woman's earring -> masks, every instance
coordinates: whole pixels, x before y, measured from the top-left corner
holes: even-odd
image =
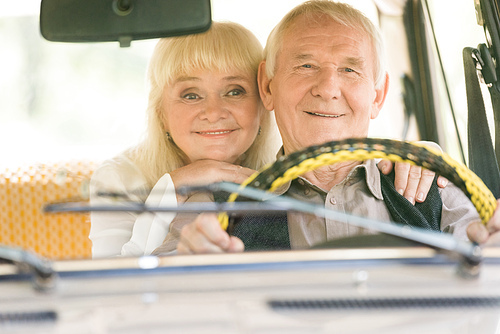
[[[258,135],[262,134],[261,133],[261,126],[259,126]]]
[[[172,140],[172,138],[169,132],[167,130],[166,134],[165,132],[167,140]]]

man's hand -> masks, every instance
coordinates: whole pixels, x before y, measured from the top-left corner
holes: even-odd
[[[500,246],[500,200],[497,200],[497,208],[494,213],[492,217],[486,225],[479,221],[476,221],[470,224],[467,228],[467,233],[470,240],[479,244],[483,246]]]
[[[183,227],[181,233],[180,240],[177,246],[177,254],[184,254],[217,253],[234,252],[244,252],[244,245],[240,238],[232,236],[222,229],[215,213],[202,213],[192,222]]]
[[[397,191],[413,204],[416,202],[424,202],[434,179],[435,173],[419,166],[411,165],[407,163],[396,162],[394,166],[395,172],[395,187]],[[383,160],[378,163],[378,168],[386,175],[392,171],[393,163],[388,160]],[[445,178],[439,175],[437,182],[438,186],[442,188],[446,187],[449,181]]]

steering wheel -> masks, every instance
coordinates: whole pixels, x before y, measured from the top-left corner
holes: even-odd
[[[369,138],[353,138],[344,140],[328,142],[320,145],[315,145],[282,157],[272,164],[266,166],[243,182],[239,189],[251,187],[272,192],[282,185],[309,171],[315,170],[320,167],[350,160],[386,159],[395,162],[406,162],[426,168],[446,178],[462,190],[474,205],[483,223],[486,224],[492,216],[497,205],[495,197],[479,177],[464,165],[454,160],[446,154],[429,147],[419,144],[389,139]],[[229,219],[227,213],[219,213],[219,221],[224,229],[228,228]],[[228,202],[234,202],[240,193],[236,192],[229,195]]]

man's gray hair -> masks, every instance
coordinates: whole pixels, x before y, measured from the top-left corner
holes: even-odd
[[[375,71],[374,76],[376,88],[384,83],[386,68],[385,51],[381,34],[376,26],[363,13],[349,5],[328,0],[311,0],[299,5],[286,14],[269,35],[266,46],[264,50],[264,58],[266,61],[266,73],[269,78],[273,78],[275,73],[277,57],[283,43],[284,36],[294,21],[299,17],[306,15],[313,19],[321,15],[328,15],[335,21],[346,26],[359,30],[366,33],[372,41],[375,52]]]

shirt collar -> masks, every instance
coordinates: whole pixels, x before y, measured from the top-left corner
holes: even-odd
[[[371,160],[367,160],[360,165],[355,168],[365,168],[365,178],[367,186],[373,196],[380,200],[383,200],[383,197],[381,188],[381,184],[380,173],[377,164],[378,160]]]

